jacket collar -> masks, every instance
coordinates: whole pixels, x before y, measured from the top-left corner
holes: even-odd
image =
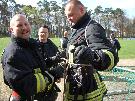
[[[86,25],[87,21],[91,19],[89,14],[86,12],[78,21],[76,24],[72,26],[73,29],[77,29],[83,27],[81,26]]]
[[[16,37],[16,36],[12,34],[11,37],[11,41],[15,43],[20,46],[25,48],[32,47],[32,44],[30,43],[30,39],[28,40]]]

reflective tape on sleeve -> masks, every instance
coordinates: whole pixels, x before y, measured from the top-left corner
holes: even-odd
[[[34,73],[37,74],[37,73],[41,73],[41,69],[40,68],[36,68],[35,70],[34,68]]]
[[[107,70],[109,70],[113,68],[114,66],[114,58],[113,54],[109,51],[106,50],[105,52],[105,50],[102,52],[106,53],[109,57],[111,61],[111,62]]]
[[[36,78],[37,82],[37,93],[43,91],[45,89],[46,85],[45,79],[44,78],[42,74],[40,73],[36,73],[38,74],[34,74]]]

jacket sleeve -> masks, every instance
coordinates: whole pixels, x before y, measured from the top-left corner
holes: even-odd
[[[41,72],[40,68],[35,69],[31,69],[27,63],[26,64],[27,59],[25,60],[21,58],[22,56],[15,54],[9,54],[5,53],[3,56],[2,61],[2,66],[4,71],[3,72],[4,78],[6,82],[5,83],[12,89],[18,92],[19,94],[20,95],[26,97],[30,97],[30,96],[35,94],[46,90],[48,86],[49,88],[50,86],[53,82],[53,76],[48,73],[47,71],[43,72]]]
[[[116,39],[115,38],[116,42],[116,47],[119,51],[121,47],[121,46],[118,40]]]
[[[117,64],[118,60],[118,56],[117,54],[112,47],[111,43],[110,42],[106,37],[106,34],[104,28],[99,24],[95,22],[92,22],[92,24],[90,24],[86,30],[86,39],[88,47],[89,47],[93,50],[94,54],[93,64],[96,69],[99,70],[109,70],[111,69]]]

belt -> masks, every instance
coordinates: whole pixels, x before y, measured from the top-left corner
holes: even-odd
[[[81,64],[69,63],[69,65],[73,65],[80,66],[93,66],[90,64]]]

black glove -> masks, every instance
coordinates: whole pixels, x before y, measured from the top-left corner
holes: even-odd
[[[58,65],[54,68],[51,68],[49,72],[51,74],[54,76],[54,81],[55,81],[63,77],[64,70],[63,66],[61,66],[60,64]]]
[[[67,58],[66,53],[66,49],[65,49],[61,50],[61,51],[57,53],[61,58]]]
[[[58,54],[55,55],[57,56],[50,57],[45,60],[47,67],[49,67],[49,68],[53,66],[53,65],[57,65],[59,63],[63,61],[66,61]]]
[[[94,54],[92,50],[88,47],[84,46],[86,45],[82,45],[80,46],[79,46],[75,48],[74,57],[74,63],[85,64],[91,64],[94,58]]]
[[[43,73],[46,83],[46,88],[47,86],[46,90],[50,90],[52,87],[54,83],[54,79],[55,79],[53,75],[47,71],[43,72]]]

